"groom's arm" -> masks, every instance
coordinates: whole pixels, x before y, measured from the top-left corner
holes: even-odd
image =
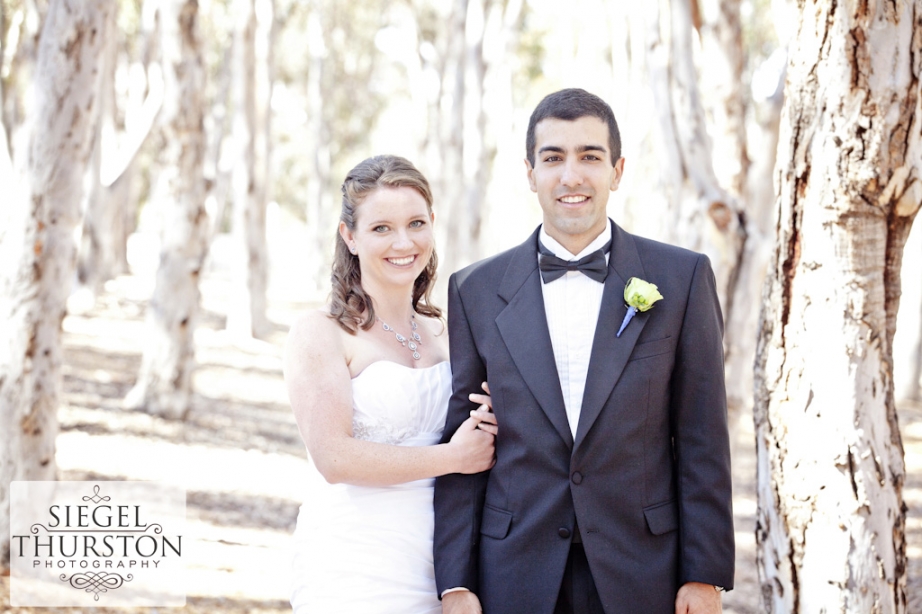
[[[680,583],[702,583],[731,589],[733,582],[735,557],[729,443],[723,357],[723,322],[717,297],[715,279],[707,258],[699,255],[689,289],[682,329],[678,342],[672,382],[672,412],[680,522]]]
[[[476,593],[478,589],[478,567],[480,522],[488,472],[470,475],[450,474],[436,478],[434,501],[435,514],[434,555],[437,589],[440,596],[447,589],[464,588]],[[453,392],[449,405],[443,440],[447,441],[474,407],[468,397],[471,392],[480,392],[481,383],[487,380],[486,368],[479,356],[459,288],[458,274],[453,274],[449,281],[448,317],[450,352],[453,381]]]

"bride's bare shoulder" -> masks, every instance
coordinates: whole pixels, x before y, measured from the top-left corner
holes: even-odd
[[[313,347],[325,347],[328,351],[332,347],[342,347],[342,337],[345,333],[336,320],[330,316],[329,305],[306,311],[300,314],[291,325],[288,338],[288,345],[306,349]]]

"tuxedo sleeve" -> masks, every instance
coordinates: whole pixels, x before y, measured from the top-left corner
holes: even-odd
[[[707,257],[700,256],[695,266],[676,354],[672,383],[672,417],[679,503],[680,532],[681,582],[701,582],[731,589],[733,584],[735,551],[732,506],[730,457],[723,355],[723,321],[717,296],[715,278]]]
[[[434,534],[434,558],[437,589],[440,596],[447,589],[459,587],[467,588],[476,593],[478,589],[478,550],[481,514],[489,471],[471,475],[453,473],[436,478],[434,498],[435,525]],[[452,390],[442,442],[447,442],[475,407],[468,397],[469,393],[482,392],[481,383],[486,381],[486,367],[478,351],[472,331],[472,324],[465,309],[456,273],[449,279],[448,302],[448,318],[450,353],[452,372]]]

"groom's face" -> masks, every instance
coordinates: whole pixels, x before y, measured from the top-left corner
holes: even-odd
[[[607,204],[610,192],[618,188],[623,170],[624,158],[619,159],[613,166],[609,144],[608,126],[602,120],[590,115],[572,121],[550,118],[540,121],[535,128],[535,163],[533,167],[526,158],[527,173],[531,190],[536,193],[543,212],[545,230],[572,253],[577,254],[603,231],[607,222]]]

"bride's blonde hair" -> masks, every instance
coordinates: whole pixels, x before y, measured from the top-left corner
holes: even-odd
[[[410,187],[420,193],[426,201],[428,213],[432,214],[432,195],[428,181],[414,165],[404,158],[392,155],[380,155],[363,160],[348,173],[341,187],[342,196],[341,220],[350,231],[355,231],[356,208],[371,192],[382,187]],[[360,328],[368,331],[376,320],[371,298],[361,286],[361,273],[358,257],[351,253],[341,235],[337,231],[331,279],[332,284],[330,314],[345,331],[354,334]],[[441,319],[442,311],[430,303],[430,295],[435,281],[438,261],[434,247],[426,269],[415,279],[412,296],[412,307],[418,314]]]

